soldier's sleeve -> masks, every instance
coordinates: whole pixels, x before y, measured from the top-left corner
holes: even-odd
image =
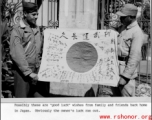
[[[131,79],[132,76],[137,68],[142,57],[141,56],[141,50],[143,43],[144,38],[144,34],[142,32],[138,31],[136,31],[133,35],[133,39],[131,45],[129,57],[127,64],[122,74],[121,75],[129,79]]]
[[[32,73],[32,71],[29,67],[29,65],[26,59],[25,52],[24,54],[24,49],[21,43],[22,39],[21,34],[18,29],[13,29],[12,34],[11,32],[10,45],[10,53],[11,57],[13,60],[17,65],[22,72],[25,76],[30,75],[28,74]]]

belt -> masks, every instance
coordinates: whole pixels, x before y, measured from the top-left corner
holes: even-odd
[[[118,56],[118,60],[123,61],[127,61],[128,60],[128,56],[124,57]]]

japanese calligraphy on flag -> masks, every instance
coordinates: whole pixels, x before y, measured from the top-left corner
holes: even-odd
[[[98,84],[110,86],[117,86],[119,78],[118,66],[117,55],[117,34],[115,31],[111,30],[70,30],[56,29],[58,30],[52,29],[46,29],[44,32],[44,45],[42,59],[40,69],[38,75],[40,81],[58,82],[63,83],[75,83],[94,84]]]

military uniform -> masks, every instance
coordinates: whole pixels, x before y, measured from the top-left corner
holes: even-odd
[[[127,80],[127,84],[122,87],[120,87],[122,96],[131,97],[131,96],[135,96],[135,79],[137,76],[137,71],[139,63],[142,59],[142,55],[141,50],[142,47],[145,42],[145,36],[143,32],[139,26],[137,22],[137,20],[133,19],[135,20],[132,20],[131,24],[126,26],[119,35],[118,38],[118,50],[119,68],[120,75],[126,82]],[[137,7],[132,4],[126,4],[121,10],[116,13],[117,14],[122,17],[131,16],[132,16],[136,17],[137,13]],[[125,23],[124,23],[122,24],[127,24]],[[124,22],[123,20],[122,22]]]
[[[32,73],[37,73],[37,70],[39,66],[39,62],[42,45],[42,41],[39,28],[33,28],[33,29],[28,26],[27,27],[24,23],[24,21],[20,21],[20,23],[14,26],[13,30],[11,34],[10,43],[10,53],[13,63],[13,68],[15,83],[15,97],[25,97],[29,96],[29,92],[31,88],[30,86],[32,86],[32,81],[30,77],[28,75]],[[33,88],[35,87],[34,85]]]
[[[140,62],[142,57],[141,54],[141,50],[143,43],[144,45],[145,36],[142,31],[137,22],[138,21],[135,21],[126,28],[128,29],[123,30],[120,34],[118,38],[118,52],[120,67],[119,66],[120,74],[123,76],[130,79],[129,83],[126,85],[122,91],[123,96],[134,96],[135,94],[135,82],[134,78],[138,77],[137,76],[137,70],[139,63]]]
[[[37,81],[38,78],[37,75],[40,64],[40,58],[42,50],[42,39],[39,28],[36,24],[36,22],[38,15],[37,10],[38,12],[38,7],[36,3],[22,1],[24,17],[17,25],[15,25],[12,31],[10,41],[10,53],[13,63],[14,82],[15,92],[15,97],[47,97],[49,93],[49,84],[50,83]]]

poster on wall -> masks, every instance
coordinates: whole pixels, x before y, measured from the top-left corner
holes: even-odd
[[[74,83],[93,84],[97,84],[111,86],[117,86],[119,79],[118,63],[117,56],[117,34],[115,31],[111,30],[76,30],[50,29],[46,29],[44,32],[44,43],[42,59],[40,69],[38,74],[39,80],[40,81],[56,82],[65,83]]]

